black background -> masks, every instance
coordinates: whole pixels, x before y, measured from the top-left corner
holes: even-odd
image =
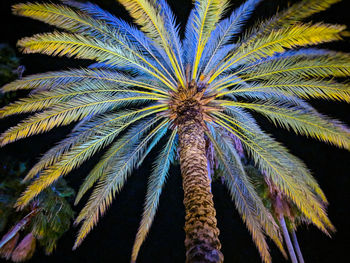
[[[265,120],[258,120],[263,128],[274,135],[277,140],[283,142],[294,154],[303,159],[323,188],[330,202],[329,211],[330,218],[338,230],[331,239],[312,226],[300,228],[297,233],[306,262],[348,262],[348,255],[350,247],[349,234],[349,220],[350,212],[349,199],[350,180],[348,173],[350,157],[349,152],[303,137],[295,135],[284,130],[272,128]],[[129,262],[133,242],[141,216],[147,177],[152,166],[152,156],[149,156],[142,167],[133,173],[125,187],[117,196],[112,206],[100,222],[76,251],[71,251],[78,228],[73,228],[59,241],[57,249],[49,258],[38,250],[30,262]],[[138,262],[142,263],[163,262],[175,263],[184,262],[185,256],[183,227],[184,223],[183,197],[179,167],[172,167],[168,181],[162,195],[157,215],[149,235],[141,249]],[[213,182],[214,201],[217,212],[218,226],[221,231],[220,237],[226,262],[260,262],[259,255],[226,190],[220,182]],[[2,23],[0,27],[0,42],[8,43],[14,48],[18,39],[37,33],[52,31],[53,28],[37,21],[11,15],[10,6],[21,1],[13,0],[0,0]],[[28,160],[32,164],[48,149],[67,134],[69,127],[56,129],[44,135],[34,136],[29,139],[22,140],[0,149],[0,158],[7,155],[20,160]],[[27,69],[25,74],[29,74],[80,66],[87,63],[61,58],[54,58],[42,55],[19,55]],[[328,10],[313,17],[309,20],[350,25],[348,10],[349,0],[344,0]],[[344,103],[323,102],[311,102],[321,112],[350,124],[349,107]],[[253,15],[249,24],[263,17],[269,17],[279,8],[285,7],[289,2],[283,1],[264,0]],[[191,8],[192,0],[170,0],[169,2],[183,28]],[[84,177],[93,166],[97,158],[93,159],[67,177],[73,187],[77,188]],[[105,9],[131,22],[126,12],[115,0],[93,0]],[[324,47],[340,51],[350,52],[349,39],[340,42],[324,45]],[[271,243],[272,262],[285,262],[283,257]],[[0,132],[16,123],[16,117],[0,121]],[[232,1],[232,7],[238,6],[242,1]],[[81,205],[75,208],[77,212],[81,209]]]

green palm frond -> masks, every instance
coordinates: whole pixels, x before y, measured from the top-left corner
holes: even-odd
[[[119,133],[133,123],[150,115],[152,115],[164,109],[156,109],[140,114],[136,114],[132,117],[122,121],[117,117],[110,117],[104,118],[105,124],[99,127],[99,133],[88,136],[85,141],[75,145],[69,149],[69,151],[65,152],[57,162],[48,167],[42,172],[40,177],[35,180],[26,190],[18,200],[16,204],[17,207],[24,207],[36,196],[44,189],[60,178],[79,166],[98,151],[110,144]]]
[[[136,261],[137,256],[154,220],[162,189],[168,175],[170,165],[175,159],[183,131],[187,132],[186,127],[178,127],[192,122],[201,126],[202,138],[206,138],[208,156],[213,153],[206,169],[211,169],[216,162],[238,211],[250,231],[264,262],[272,262],[265,236],[270,237],[285,255],[279,229],[264,200],[260,197],[249,173],[245,171],[241,158],[250,158],[254,163],[264,184],[273,186],[298,213],[299,219],[313,224],[327,234],[335,229],[326,214],[327,199],[317,182],[301,160],[289,153],[287,149],[260,128],[249,111],[265,116],[276,126],[350,150],[350,129],[344,124],[318,113],[306,100],[317,98],[350,103],[350,87],[345,78],[350,76],[350,54],[308,47],[338,40],[347,34],[343,25],[301,22],[306,18],[327,8],[340,0],[302,0],[242,33],[243,26],[261,0],[248,0],[227,18],[223,17],[228,8],[228,0],[195,0],[184,35],[184,40],[180,39],[180,30],[175,17],[165,0],[119,0],[139,27],[135,27],[91,3],[62,0],[62,4],[26,3],[13,5],[15,14],[45,22],[61,30],[23,38],[17,44],[25,54],[36,53],[94,61],[88,68],[71,69],[28,76],[3,86],[1,93],[23,90],[31,91],[28,96],[0,109],[0,118],[26,113],[33,113],[0,136],[0,146],[59,127],[75,123],[73,131],[63,140],[49,150],[28,173],[24,180],[32,182],[16,203],[17,208],[22,209],[54,182],[80,166],[99,151],[106,149],[100,160],[85,179],[76,197],[76,204],[94,186],[92,194],[76,220],[76,224],[82,223],[74,248],[78,246],[97,223],[134,169],[138,168],[158,143],[165,141],[149,179],[143,215],[132,252],[132,261]]]
[[[249,154],[261,171],[263,171],[268,177],[278,188],[282,192],[291,199],[302,212],[308,218],[318,227],[327,234],[327,228],[333,230],[334,228],[327,217],[323,206],[319,201],[308,185],[305,181],[306,175],[297,173],[302,171],[293,160],[295,158],[289,158],[290,155],[285,148],[263,132],[257,127],[253,119],[243,112],[235,109],[232,106],[227,112],[236,119],[242,118],[246,120],[250,119],[250,133],[236,127],[230,126],[223,121],[218,120],[217,123],[228,131],[238,137]]]
[[[224,172],[224,179],[232,198],[235,202],[237,209],[245,222],[262,257],[265,262],[270,262],[271,259],[263,231],[265,230],[267,234],[276,244],[284,252],[280,236],[277,226],[274,222],[270,213],[264,206],[260,198],[255,191],[253,186],[245,172],[239,156],[233,148],[232,142],[225,135],[225,133],[212,128],[210,133],[206,133],[213,145],[221,168]]]
[[[151,126],[161,118],[158,117],[153,119],[143,127],[142,128],[139,133],[136,134],[130,133],[127,140],[123,141],[122,140],[112,146],[106,153],[102,158],[100,162],[96,165],[84,181],[81,186],[75,200],[75,204],[77,204],[85,194],[104,173],[116,160],[114,160],[120,156],[116,154],[122,149],[122,148],[133,140],[137,139],[140,135],[148,130],[150,126]],[[168,126],[167,120],[164,120],[151,131],[147,135],[138,146],[140,148],[145,147],[150,140],[163,128]],[[148,154],[144,150],[144,154]]]
[[[341,39],[340,33],[345,29],[345,26],[337,25],[332,25],[320,23],[316,24],[297,24],[287,28],[273,31],[268,35],[260,37],[257,36],[255,40],[246,45],[244,43],[235,51],[230,56],[225,63],[223,63],[211,78],[210,83],[221,73],[233,65],[242,63],[242,61],[247,62],[253,62],[260,59],[274,55],[276,53],[283,52],[287,49],[295,47],[319,44],[320,43],[328,42]]]
[[[109,165],[100,177],[99,181],[90,197],[89,201],[80,213],[75,222],[77,224],[83,222],[74,246],[75,249],[83,240],[93,227],[98,221],[100,216],[104,214],[107,208],[111,203],[115,193],[120,191],[124,184],[128,176],[134,168],[139,160],[141,155],[146,149],[146,144],[142,142],[141,138],[143,131],[143,123],[121,138],[110,148],[105,157],[110,158],[111,154],[115,154],[112,157],[114,161],[113,165]],[[130,139],[131,133],[133,135]]]
[[[154,97],[146,96],[135,96],[134,94],[114,96],[106,96],[98,94],[93,96],[83,97],[72,100],[63,104],[59,104],[51,109],[45,111],[28,118],[17,125],[9,129],[1,135],[0,140],[1,146],[22,138],[28,137],[28,136],[45,132],[50,130],[55,127],[63,125],[67,125],[71,123],[82,119],[93,114],[100,114],[113,109],[133,103],[141,101],[145,101],[158,100]]]
[[[148,232],[153,222],[154,217],[159,204],[159,200],[163,186],[166,180],[170,165],[174,161],[176,154],[176,142],[175,138],[177,130],[174,130],[171,135],[167,143],[164,148],[161,152],[154,165],[153,171],[149,178],[146,197],[143,214],[139,229],[137,233],[132,252],[131,260],[135,262],[140,248],[145,239]]]
[[[112,122],[116,123],[116,125],[120,123],[125,123],[129,119],[135,117],[135,115],[144,112],[154,109],[154,105],[150,107],[142,108],[141,110],[133,111],[128,110],[110,114],[103,117],[97,116],[87,121],[84,119],[78,123],[70,135],[48,151],[42,157],[31,169],[26,176],[24,180],[28,181],[35,177],[39,172],[52,165],[62,158],[63,154],[67,152],[71,148],[75,145],[80,144],[85,142],[94,135],[99,134],[100,127],[107,125]]]
[[[168,94],[165,88],[162,88],[162,83],[158,83],[147,78],[136,76],[129,76],[116,71],[93,69],[86,69],[76,69],[65,71],[51,72],[40,74],[31,75],[12,82],[2,87],[1,92],[7,92],[22,89],[29,89],[35,91],[58,89],[65,88],[74,84],[89,83],[104,83],[107,85],[111,85],[115,84],[115,86],[130,87],[132,86],[144,89],[165,95]]]
[[[287,77],[283,78],[279,78],[266,81],[250,83],[249,85],[240,85],[238,84],[228,91],[217,94],[223,96],[229,94],[241,96],[242,95],[253,94],[259,92],[269,95],[268,94],[275,92],[279,92],[285,95],[290,96],[296,96],[305,99],[317,98],[331,100],[350,102],[350,88],[349,84],[345,83],[338,83],[334,81],[330,80],[316,80],[312,79],[308,80],[297,80],[294,78],[289,78]]]
[[[278,103],[271,101],[266,102],[262,101],[256,101],[248,103],[234,102],[223,102],[221,106],[229,105],[249,109],[257,112],[265,116],[275,124],[287,129],[291,129],[298,134],[300,134],[312,137],[322,141],[328,142],[343,148],[350,149],[350,130],[347,129],[344,124],[334,120],[332,120],[318,113],[317,111],[310,108],[303,108],[291,105]]]

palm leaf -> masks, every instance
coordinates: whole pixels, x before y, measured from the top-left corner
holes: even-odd
[[[147,132],[150,127],[157,121],[161,118],[157,117],[149,122],[141,125],[136,126],[136,128],[130,131],[126,137],[126,140],[120,140],[113,145],[105,154],[99,162],[93,169],[87,177],[81,186],[78,192],[75,201],[75,205],[79,202],[84,195],[104,173],[116,160],[114,160],[120,156],[116,154],[121,150],[121,149],[127,145],[133,140],[137,139],[141,135]],[[145,147],[150,140],[159,133],[160,130],[163,129],[167,130],[168,124],[166,119],[158,125],[150,132],[147,135],[138,146],[140,148]],[[143,150],[144,154],[147,154],[147,152]]]
[[[146,112],[152,109],[158,108],[158,106],[151,106],[139,110],[131,111],[130,110],[118,111],[118,113],[113,112],[108,114],[103,115],[103,117],[99,116],[92,117],[88,117],[88,120],[84,119],[78,123],[70,135],[48,151],[42,157],[31,169],[26,176],[24,180],[28,181],[35,177],[39,173],[46,168],[52,165],[62,159],[63,154],[76,145],[80,145],[86,142],[93,136],[100,133],[100,128],[109,123],[124,123],[131,118],[135,117],[135,115],[144,112]]]
[[[69,149],[70,150],[63,154],[59,161],[44,170],[40,176],[29,186],[27,188],[20,198],[17,200],[16,207],[21,208],[25,207],[29,202],[43,190],[63,176],[79,166],[98,151],[105,147],[113,141],[116,136],[131,124],[141,119],[158,112],[163,109],[156,110],[152,110],[148,112],[139,114],[125,123],[121,122],[117,116],[116,122],[107,122],[99,129],[99,133],[88,137],[86,141],[75,145]]]
[[[204,52],[205,59],[202,58],[201,63],[200,69],[204,68],[202,71],[203,75],[207,75],[216,65],[220,61],[225,58],[228,52],[232,51],[235,45],[230,45],[232,38],[236,37],[241,31],[244,24],[249,18],[252,12],[261,0],[248,0],[238,8],[227,18],[219,22],[209,38],[205,48],[206,52]]]
[[[341,1],[342,0],[321,0],[323,1],[315,0],[303,0],[295,4],[294,4],[273,17],[273,18],[269,20],[261,26],[262,34],[267,34],[265,33],[270,32],[275,29],[292,25],[306,18],[311,16],[316,13],[323,11],[327,9],[332,5]]]
[[[235,202],[237,209],[250,232],[264,262],[271,262],[271,257],[269,253],[268,248],[263,231],[264,228],[268,234],[281,249],[283,250],[277,226],[274,222],[271,214],[264,206],[260,198],[255,191],[245,172],[239,156],[233,148],[232,142],[226,138],[225,134],[216,130],[211,129],[212,134],[206,133],[213,145],[221,168],[224,172],[224,176],[225,182],[232,198]]]
[[[193,50],[190,51],[193,57],[191,60],[192,68],[192,79],[197,80],[197,76],[199,63],[205,46],[211,34],[214,29],[216,24],[222,16],[224,11],[228,5],[228,1],[208,0],[204,0],[202,1],[196,1],[195,6],[190,17],[191,17],[186,35],[187,43],[194,41],[194,43],[189,47],[193,47]]]
[[[49,55],[75,57],[75,58],[95,60],[104,63],[120,67],[122,69],[127,69],[136,72],[140,71],[148,74],[162,81],[165,85],[171,89],[174,89],[173,84],[167,79],[160,74],[156,74],[154,71],[155,67],[149,68],[149,65],[148,65],[139,59],[141,58],[129,50],[118,45],[113,45],[113,43],[100,40],[96,38],[85,37],[85,36],[78,34],[74,34],[54,32],[54,33],[39,34],[29,37],[21,39],[18,43],[24,53],[41,53]],[[124,39],[126,43],[128,41]]]
[[[161,64],[154,63],[154,61],[150,60],[139,51],[137,46],[136,46],[126,38],[121,35],[116,29],[97,20],[95,20],[85,15],[66,6],[51,4],[27,4],[20,4],[13,6],[14,13],[37,19],[47,23],[67,30],[74,33],[79,33],[79,35],[84,35],[99,39],[103,41],[107,40],[112,41],[114,45],[117,45],[126,50],[127,50],[150,68],[159,74],[163,79],[167,79],[162,72],[158,69]]]
[[[100,216],[104,214],[107,208],[111,203],[116,191],[118,193],[123,186],[128,176],[134,168],[138,161],[143,151],[145,151],[146,147],[139,147],[140,145],[145,146],[145,145],[141,143],[140,133],[137,132],[134,137],[130,142],[130,134],[128,137],[124,137],[120,140],[116,142],[119,145],[124,145],[126,141],[125,147],[121,147],[113,158],[116,161],[113,166],[110,166],[108,170],[104,172],[103,176],[99,180],[99,182],[95,188],[88,202],[77,218],[75,223],[77,224],[83,221],[83,223],[75,243],[74,248],[78,247],[86,236],[92,229],[94,225],[98,222]]]
[[[318,78],[324,78],[332,76],[337,77],[345,77],[350,75],[350,58],[348,54],[336,52],[328,52],[325,55],[323,51],[321,54],[314,54],[310,57],[304,55],[286,56],[278,56],[267,59],[264,59],[256,63],[249,64],[233,73],[226,76],[215,82],[211,85],[211,89],[216,90],[220,90],[245,82],[260,80],[271,81],[287,79],[293,78],[295,80],[305,81],[305,79]]]
[[[173,50],[169,47],[172,47],[171,40],[168,33],[165,28],[164,21],[160,15],[160,10],[151,3],[146,0],[118,0],[129,12],[129,14],[133,17],[135,22],[140,26],[142,31],[164,49],[175,73],[178,81],[184,86],[184,76],[181,70],[182,68],[177,60]]]
[[[135,262],[140,248],[148,233],[153,221],[159,202],[160,195],[168,173],[170,165],[174,160],[176,155],[176,144],[175,140],[176,132],[176,128],[172,133],[167,143],[161,152],[154,165],[152,173],[150,176],[148,184],[146,197],[142,219],[137,233],[132,252],[131,262]]]
[[[289,130],[291,128],[296,133],[312,137],[322,141],[328,142],[343,148],[350,149],[350,132],[344,125],[339,122],[326,117],[309,108],[308,109],[290,105],[284,105],[280,103],[275,103],[272,101],[267,102],[259,101],[249,103],[231,102],[221,104],[221,106],[227,105],[231,105],[236,107],[240,107],[253,110],[264,115],[276,125],[278,125]]]
[[[133,44],[137,46],[138,50],[144,54],[145,58],[149,57],[158,65],[163,69],[167,76],[174,82],[176,82],[174,79],[173,70],[170,62],[170,68],[169,65],[169,61],[163,51],[159,46],[155,45],[153,41],[149,38],[142,32],[133,26],[122,20],[105,11],[96,5],[91,3],[84,3],[78,2],[71,0],[63,0],[63,2],[67,4],[77,8],[95,19],[100,21],[113,27],[117,31],[121,34],[126,35],[128,39],[132,40]],[[166,17],[164,17],[164,12],[163,15],[166,29],[171,32],[176,29],[170,27],[174,25],[172,20],[170,23],[171,17],[170,10],[165,7],[162,2],[162,6],[161,13],[165,8]],[[177,50],[176,44],[177,40],[175,35],[171,33],[172,39],[175,45],[173,50]],[[181,67],[181,61],[179,62]],[[169,17],[169,20],[166,18]]]
[[[1,91],[6,92],[24,89],[33,89],[33,92],[44,90],[49,90],[63,88],[77,83],[94,82],[110,84],[115,84],[115,86],[129,87],[133,86],[166,95],[168,94],[165,89],[161,88],[162,82],[158,83],[150,79],[138,76],[131,76],[117,72],[108,70],[88,69],[72,69],[74,70],[51,72],[33,75],[20,79],[16,80],[2,87]]]
[[[93,95],[77,98],[63,104],[60,104],[52,108],[41,113],[38,113],[33,116],[28,118],[17,125],[7,130],[1,135],[0,140],[1,146],[22,138],[48,131],[55,127],[63,125],[67,125],[71,123],[82,119],[88,116],[99,114],[106,112],[121,106],[141,101],[159,100],[149,96],[136,96],[132,94],[127,95],[121,94],[113,97],[109,96],[98,95],[91,96]]]
[[[244,120],[251,119],[249,126],[254,136],[239,128],[227,125],[224,121],[215,121],[219,125],[239,138],[249,154],[261,171],[263,171],[273,183],[277,186],[279,190],[292,200],[305,216],[319,228],[327,234],[327,228],[332,230],[334,228],[327,217],[323,206],[318,200],[304,180],[304,176],[296,176],[299,170],[290,158],[287,158],[287,155],[282,153],[289,153],[286,149],[276,142],[270,137],[261,131],[255,124],[253,120],[241,111],[236,112],[234,108],[230,108],[230,114],[236,113],[235,118],[240,117],[236,115],[240,115],[244,114]]]
[[[265,36],[257,37],[252,41],[246,44],[242,43],[237,50],[233,52],[226,61],[219,68],[211,78],[210,83],[219,75],[233,65],[251,62],[285,51],[286,49],[301,46],[312,45],[341,39],[340,32],[344,30],[345,26],[335,25],[331,25],[320,23],[312,25],[310,24],[297,24],[287,28],[276,30]]]
[[[234,86],[232,90],[231,90],[217,94],[221,97],[229,94],[238,95],[238,96],[242,95],[251,94],[258,92],[266,93],[267,95],[274,92],[278,92],[284,95],[290,96],[294,95],[304,99],[319,98],[323,99],[350,102],[350,88],[348,84],[340,83],[330,80],[297,80],[294,78],[290,78],[286,77],[284,78],[278,78],[270,80],[263,82],[259,82],[251,83],[247,86],[239,85]]]
[[[64,102],[68,102],[74,99],[85,98],[100,94],[107,96],[114,97],[119,96],[123,97],[127,94],[133,94],[136,96],[145,96],[163,98],[163,99],[168,97],[161,94],[155,95],[155,93],[127,88],[119,87],[114,84],[100,82],[92,83],[89,81],[83,82],[83,81],[78,84],[73,84],[67,87],[48,91],[37,92],[29,97],[8,105],[1,109],[0,110],[0,118],[2,118],[15,114],[40,111],[40,110],[47,109],[61,104]]]

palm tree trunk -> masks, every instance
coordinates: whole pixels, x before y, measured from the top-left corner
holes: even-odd
[[[294,250],[289,234],[285,221],[285,220],[282,214],[279,214],[279,222],[281,226],[283,235],[286,243],[287,248],[289,252],[290,258],[292,262],[293,263],[298,263]]]
[[[186,214],[184,227],[186,234],[185,244],[186,250],[186,263],[219,263],[223,262],[223,255],[220,251],[221,245],[219,239],[219,230],[217,227],[216,213],[211,192],[211,186],[207,169],[207,160],[205,146],[204,129],[200,121],[197,117],[192,118],[187,116],[178,126],[179,132],[180,160],[181,171],[183,180],[184,202]]]
[[[291,234],[294,247],[296,251],[298,257],[299,263],[304,263],[303,255],[302,255],[300,247],[298,241],[296,234],[296,233],[293,229],[291,233]]]

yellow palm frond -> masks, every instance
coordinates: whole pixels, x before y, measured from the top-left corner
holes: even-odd
[[[248,93],[261,92],[268,94],[276,91],[286,95],[293,95],[304,99],[317,98],[325,99],[329,100],[344,101],[350,103],[350,85],[346,83],[338,83],[334,81],[328,80],[297,80],[294,78],[284,77],[286,78],[279,78],[273,79],[269,81],[263,82],[257,82],[252,84],[246,85],[235,85],[232,89],[218,94],[218,98],[219,97],[229,94],[236,95],[240,96]]]
[[[76,219],[75,224],[77,224],[83,221],[82,225],[77,238],[73,249],[78,247],[86,236],[96,224],[101,216],[103,215],[111,203],[115,195],[115,193],[120,191],[129,175],[137,163],[142,153],[145,149],[145,145],[141,142],[140,133],[141,135],[140,127],[136,127],[138,131],[131,133],[135,136],[130,140],[129,133],[120,140],[116,142],[116,148],[120,149],[116,153],[115,162],[103,175],[99,180],[99,182],[95,188],[89,200]]]
[[[226,62],[222,64],[210,79],[210,83],[219,75],[233,65],[240,63],[244,60],[246,62],[253,62],[259,59],[274,55],[276,53],[282,52],[289,48],[301,46],[313,45],[317,44],[341,39],[340,33],[345,29],[345,26],[339,25],[332,25],[321,23],[315,24],[297,24],[287,28],[276,30],[265,36],[257,37],[252,41],[247,44],[244,43],[227,58]]]
[[[125,96],[113,98],[110,96],[96,96],[92,97],[81,98],[55,106],[51,109],[45,111],[28,118],[17,125],[9,129],[2,134],[0,138],[0,144],[4,145],[22,138],[48,131],[57,126],[66,125],[79,120],[93,113],[95,114],[102,113],[127,103],[134,103],[138,101],[160,100],[153,97],[145,96]]]
[[[171,41],[168,33],[165,28],[163,19],[159,14],[160,10],[159,10],[147,0],[118,0],[129,12],[129,13],[134,19],[135,23],[141,26],[141,30],[158,44],[164,49],[176,75],[177,79],[181,84],[184,88],[184,74],[183,69],[176,57],[174,50],[171,49]]]
[[[302,83],[306,80],[304,79],[334,77],[345,77],[350,75],[350,57],[348,54],[337,52],[331,52],[326,55],[314,56],[309,58],[301,56],[290,56],[278,58],[273,58],[250,64],[241,68],[235,72],[224,77],[215,82],[213,82],[212,89],[220,91],[227,88],[247,82],[260,80],[267,81],[281,81],[293,79]]]
[[[139,110],[126,110],[118,111],[118,113],[110,113],[106,115],[103,115],[103,119],[99,116],[98,116],[90,120],[86,123],[84,119],[76,125],[70,136],[62,141],[57,145],[44,154],[40,161],[35,164],[27,174],[24,180],[26,182],[34,178],[37,174],[61,160],[64,153],[65,153],[74,146],[76,145],[85,143],[92,136],[98,134],[101,127],[110,125],[111,122],[119,124],[119,123],[125,123],[125,120],[129,119],[138,114],[163,107],[162,105],[156,105],[154,106],[146,107]]]
[[[149,179],[143,215],[135,240],[132,251],[131,260],[132,262],[136,262],[137,257],[141,246],[145,239],[153,222],[161,193],[164,184],[169,170],[170,164],[174,161],[176,154],[176,138],[177,130],[175,129],[170,136],[167,143],[157,159],[152,173]]]
[[[51,4],[28,3],[26,4],[20,4],[13,6],[14,13],[20,15],[33,18],[67,30],[71,32],[99,39],[103,41],[107,39],[115,45],[117,45],[124,49],[126,49],[165,80],[172,77],[171,76],[164,66],[157,58],[153,56],[158,64],[157,63],[158,68],[151,62],[146,59],[148,58],[139,51],[139,48],[129,41],[119,33],[117,28],[110,27],[106,24],[99,21],[100,20],[93,19],[76,10],[74,10],[66,6]],[[168,80],[170,84],[173,81]],[[176,85],[176,82],[171,84]],[[167,76],[163,75],[167,73]],[[159,67],[162,71],[158,69]]]
[[[133,68],[143,71],[160,80],[168,87],[172,90],[175,90],[174,85],[161,75],[157,74],[140,60],[134,53],[122,47],[95,38],[95,39],[76,34],[72,34],[55,32],[53,33],[39,34],[29,37],[21,39],[18,43],[24,53],[40,53],[49,55],[74,57],[81,59],[88,59],[100,62],[107,62],[111,65],[118,65],[118,67]]]
[[[231,106],[240,107],[253,110],[265,116],[275,124],[287,129],[291,129],[298,134],[309,136],[350,150],[350,130],[346,129],[345,125],[343,125],[334,120],[331,120],[311,109],[306,109],[301,107],[270,102],[257,101],[249,103],[233,102],[223,102],[220,106]]]
[[[278,228],[273,219],[270,213],[263,204],[262,201],[255,191],[253,186],[246,175],[239,156],[232,147],[232,142],[226,139],[224,133],[217,131],[213,133],[213,129],[210,131],[214,134],[206,133],[215,150],[216,156],[224,171],[224,177],[232,198],[235,201],[237,209],[240,213],[249,230],[252,235],[254,241],[259,250],[264,262],[271,262],[271,258],[263,231],[264,229],[268,235],[276,243],[279,248],[283,250],[283,248],[278,231]]]
[[[257,165],[279,189],[282,192],[291,199],[304,215],[320,229],[324,232],[328,234],[327,229],[334,230],[334,228],[327,216],[323,205],[312,191],[311,187],[317,189],[317,186],[311,181],[309,176],[302,173],[309,173],[294,163],[295,157],[292,157],[284,147],[265,134],[258,128],[253,120],[250,121],[251,131],[255,133],[256,137],[253,137],[237,127],[227,125],[225,121],[216,119],[215,123],[234,135],[239,138],[249,154]],[[231,107],[228,112],[239,119],[243,117],[242,112]],[[245,112],[244,117],[247,121],[248,116]]]
[[[166,89],[161,87],[163,83],[155,83],[154,81],[144,78],[130,76],[121,73],[108,70],[88,69],[81,68],[83,69],[75,69],[64,71],[57,71],[31,75],[14,81],[4,85],[1,89],[2,92],[16,91],[21,89],[48,90],[63,88],[75,84],[96,82],[108,84],[117,86],[128,87],[132,86],[144,89],[165,95],[169,94]]]
[[[292,25],[316,13],[323,11],[327,9],[332,5],[341,1],[342,0],[321,0],[323,1],[315,0],[302,0],[292,5],[286,9],[277,14],[265,24],[265,22],[262,26],[262,34],[267,34],[265,33],[270,32],[276,28],[280,28]]]
[[[110,148],[104,155],[97,165],[93,169],[82,184],[79,190],[75,199],[75,204],[78,204],[81,199],[85,194],[103,174],[105,170],[107,170],[117,153],[119,151],[127,144],[137,136],[140,134],[134,134],[126,140],[121,143],[117,143]],[[153,136],[162,128],[168,123],[168,120],[164,120],[158,125],[150,132],[148,134],[138,146],[139,147],[144,147]],[[147,130],[149,127],[145,126],[141,131]],[[154,120],[156,121],[160,119],[160,118]]]
[[[84,161],[112,142],[115,137],[126,128],[133,123],[148,116],[164,110],[165,109],[159,108],[139,115],[135,114],[131,120],[126,120],[126,123],[121,122],[119,118],[114,118],[114,121],[109,121],[107,125],[101,126],[98,133],[88,137],[86,141],[73,146],[69,151],[63,154],[59,161],[44,170],[39,178],[37,179],[28,187],[17,201],[15,206],[21,209],[25,207],[29,202],[47,187],[59,179],[60,177],[65,175],[75,168],[80,166]]]
[[[196,45],[196,49],[194,55],[194,61],[192,73],[192,79],[197,79],[197,75],[199,63],[201,59],[205,46],[209,38],[217,23],[223,15],[223,13],[228,6],[228,0],[204,0],[202,1],[197,1],[195,5],[195,15],[192,26],[196,33],[196,37],[195,41],[197,41]]]

